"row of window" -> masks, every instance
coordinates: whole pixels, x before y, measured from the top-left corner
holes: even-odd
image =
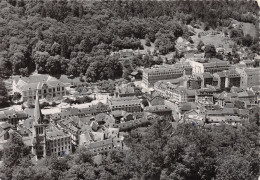
[[[52,152],[63,151],[65,147],[65,151],[66,149],[70,149],[72,147],[70,146],[66,146],[64,147],[51,149]]]
[[[53,91],[54,93],[56,90],[55,88],[51,88],[53,89],[44,89],[43,92],[44,94],[48,92],[46,91],[51,92]],[[36,93],[36,89],[35,91],[30,90],[28,91],[28,95],[37,94]],[[61,87],[57,87],[57,90],[58,91],[60,91],[62,88],[62,91],[64,91],[64,87],[60,88]],[[38,93],[41,94],[42,92],[42,90],[38,90]],[[27,92],[23,92],[24,96],[26,96],[27,94]]]
[[[103,147],[94,149],[93,152],[100,152],[110,150],[113,148],[110,146],[108,147]],[[114,146],[113,149],[117,149],[119,150],[122,148],[120,146],[116,147],[118,146]]]
[[[43,93],[47,93],[47,90],[49,92],[53,92],[51,91],[55,92],[56,90],[55,88],[51,88],[53,89],[45,89],[44,88]],[[58,91],[60,91],[61,88],[63,92],[64,91],[64,87],[60,88],[61,87],[57,87],[57,90]],[[41,94],[42,90],[38,90],[38,93]]]

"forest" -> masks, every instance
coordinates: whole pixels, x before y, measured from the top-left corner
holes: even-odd
[[[126,138],[125,143],[129,150],[121,151],[111,151],[106,154],[97,156],[93,156],[85,147],[81,147],[73,154],[60,158],[56,156],[50,156],[34,165],[30,160],[31,156],[29,148],[24,145],[20,137],[16,135],[12,136],[12,140],[6,144],[2,153],[3,165],[0,169],[0,177],[6,180],[62,180],[129,180],[213,180],[255,180],[259,174],[260,164],[258,145],[259,138],[257,134],[260,128],[254,123],[247,124],[238,128],[223,125],[212,129],[204,129],[188,124],[179,124],[176,129],[169,130],[167,121],[158,121],[144,131],[138,129],[132,130]]]
[[[179,37],[183,37],[189,39],[188,25],[204,24],[205,28],[220,29],[227,27],[231,28],[232,34],[232,38],[239,44],[247,45],[252,51],[257,52],[259,49],[258,41],[259,36],[253,37],[244,35],[241,31],[234,29],[230,26],[232,19],[257,25],[257,14],[259,9],[255,1],[241,1],[237,2],[229,1],[166,1],[162,2],[148,1],[127,1],[85,2],[81,3],[76,1],[44,1],[2,0],[0,4],[0,67],[1,71],[0,76],[5,79],[11,75],[16,75],[29,76],[32,72],[45,73],[56,75],[64,74],[76,76],[86,76],[87,81],[94,82],[100,80],[114,79],[122,77],[125,67],[119,62],[118,57],[109,56],[111,52],[129,48],[134,49],[144,49],[139,39],[145,39],[148,44],[152,41],[161,54],[171,51],[175,51],[175,40]],[[139,61],[137,65],[153,64]]]

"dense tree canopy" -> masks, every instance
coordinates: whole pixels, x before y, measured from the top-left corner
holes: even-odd
[[[59,179],[72,179],[93,180],[110,179],[114,180],[119,179],[131,180],[147,179],[162,180],[175,179],[179,180],[188,179],[208,180],[215,179],[219,180],[223,179],[227,180],[242,179],[240,180],[255,179],[259,173],[260,162],[256,145],[259,138],[257,134],[259,130],[258,126],[253,122],[237,128],[231,126],[225,125],[210,129],[204,129],[188,124],[179,124],[176,129],[171,129],[169,122],[158,120],[153,125],[147,128],[140,128],[131,130],[125,139],[125,143],[127,150],[121,152],[113,151],[107,154],[94,156],[85,147],[80,147],[76,153],[62,158],[58,158],[54,155],[49,157],[44,160],[39,161],[37,165],[32,165],[28,160],[28,151],[17,135],[4,149],[4,165],[1,172],[10,178],[17,179],[36,179],[40,177],[46,179],[58,180]]]
[[[189,35],[187,25],[199,24],[203,22],[212,28],[221,27],[229,27],[231,22],[230,17],[238,21],[252,23],[256,25],[258,9],[256,3],[252,1],[248,2],[218,1],[206,1],[198,2],[194,1],[150,2],[143,1],[127,2],[112,1],[106,2],[94,2],[56,1],[42,2],[3,0],[0,4],[0,60],[1,76],[5,77],[14,74],[19,74],[27,76],[36,69],[39,73],[60,74],[65,74],[77,76],[81,74],[87,74],[89,80],[113,78],[118,77],[109,71],[111,67],[102,67],[112,63],[100,63],[100,55],[105,62],[111,51],[130,48],[135,49],[143,49],[140,39],[146,39],[147,46],[152,42],[162,55],[175,50],[175,40],[181,36],[188,39]],[[233,28],[230,35],[233,38],[239,43],[249,47],[256,52],[259,48],[258,43],[258,35],[253,40],[251,36],[241,34],[241,30]],[[101,76],[97,74],[89,73],[89,71],[97,67],[106,70]]]

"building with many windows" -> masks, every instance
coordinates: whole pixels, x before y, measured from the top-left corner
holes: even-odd
[[[186,87],[171,83],[171,81],[160,81],[156,83],[154,87],[154,90],[158,92],[162,97],[178,104],[180,104],[188,102],[194,102],[195,100],[195,90],[189,89],[186,88]]]
[[[225,83],[225,87],[231,88],[232,86],[239,87],[240,87],[241,77],[239,73],[234,69],[231,69],[227,71],[224,71],[224,73],[226,77]]]
[[[28,118],[28,115],[23,111],[7,110],[3,111],[1,111],[0,114],[0,122],[7,122],[12,125],[16,127],[19,122],[20,121],[24,120]]]
[[[185,75],[191,75],[192,73],[192,67],[186,62],[182,62],[184,63],[177,63],[173,65],[164,65],[154,68],[150,68],[144,69],[143,74],[143,78],[142,80],[144,85],[147,87],[153,86],[155,82],[162,80],[171,79],[176,79]]]
[[[206,72],[208,72],[212,74],[217,72],[221,72],[225,70],[228,70],[230,66],[229,62],[225,61],[222,61],[218,59],[209,59],[209,61],[207,62],[198,62],[193,59],[186,59],[185,61],[190,63],[190,64],[192,68],[192,74],[200,74]]]
[[[257,86],[260,85],[260,69],[259,67],[257,68],[237,68],[236,70],[241,77],[240,86],[242,88],[249,88],[253,86]]]
[[[113,111],[118,110],[123,110],[127,112],[141,112],[142,110],[141,104],[141,100],[134,96],[135,97],[129,97],[113,98],[109,99],[109,103],[108,101],[111,110]]]
[[[39,97],[39,99],[46,98],[44,99],[50,100],[56,97],[61,97],[65,95],[66,95],[65,85],[60,81],[50,76],[46,75],[33,75],[29,77],[26,77],[14,78],[13,83],[13,92],[17,92],[21,93],[22,97],[21,99],[24,103],[26,100],[28,104],[33,104],[36,98],[36,92],[38,93]]]
[[[154,106],[149,106],[144,108],[144,112],[147,112],[156,114],[160,116],[163,116],[164,118],[164,120],[173,121],[173,118],[172,111],[168,106],[164,105],[156,105]]]
[[[63,131],[56,128],[55,128],[51,130],[47,130],[46,137],[46,148],[47,146],[46,152],[47,150],[47,155],[54,154],[55,154],[58,156],[62,156],[72,153],[71,138],[69,134],[65,134]]]

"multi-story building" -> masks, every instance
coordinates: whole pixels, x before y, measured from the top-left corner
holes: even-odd
[[[213,75],[208,72],[204,72],[204,73],[197,75],[200,77],[201,81],[201,88],[204,88],[208,86],[206,85],[212,85],[213,83]]]
[[[109,99],[109,104],[110,108],[112,111],[119,110],[123,110],[127,112],[141,112],[142,110],[141,104],[141,100],[134,96],[135,97],[129,97],[115,98]]]
[[[244,101],[248,101],[252,104],[255,104],[257,99],[257,98],[254,92],[249,90],[247,91],[245,91],[237,93],[237,96],[239,100]]]
[[[219,89],[223,90],[225,88],[225,84],[226,76],[223,72],[218,72],[213,74],[213,85],[217,87]],[[217,83],[214,84],[214,82],[215,82]],[[217,81],[214,81],[215,80]]]
[[[225,70],[228,70],[230,66],[229,63],[230,62],[224,61],[219,60],[214,62],[203,63],[204,68],[204,72],[208,72],[212,74],[217,72],[221,72]]]
[[[190,89],[199,89],[201,88],[202,80],[198,75],[193,75],[188,77],[190,78],[187,80],[187,88]]]
[[[195,98],[195,102],[203,105],[213,105],[213,95],[214,91],[212,89],[208,88],[204,88],[202,89],[196,90]]]
[[[148,112],[156,114],[160,116],[163,116],[165,120],[172,121],[173,121],[173,118],[172,111],[168,106],[164,105],[157,105],[155,106],[149,106],[144,108],[144,112]]]
[[[67,154],[71,153],[72,148],[71,147],[71,139],[69,134],[67,134],[53,125],[54,124],[46,124],[46,122],[43,117],[39,104],[39,99],[38,94],[36,94],[35,107],[34,111],[34,115],[31,126],[32,125],[31,129],[32,135],[29,139],[31,139],[31,143],[30,145],[32,149],[32,154],[35,156],[36,160],[46,157],[48,155],[52,154],[56,154],[59,156],[63,156]],[[23,139],[26,144],[27,139],[28,141],[28,137],[23,138]],[[26,124],[25,126],[22,128],[26,128]]]
[[[257,68],[236,68],[237,73],[238,72],[241,77],[240,87],[246,89],[244,88],[249,88],[253,86],[257,86],[260,85],[260,69],[259,67]]]
[[[231,69],[227,71],[224,71],[226,78],[225,83],[225,87],[231,88],[232,86],[239,87],[240,87],[241,77],[239,73],[234,69]]]
[[[14,132],[13,127],[12,125],[6,122],[0,122],[0,150],[2,150],[4,146],[3,145],[8,142],[11,137],[12,133]]]
[[[19,92],[22,96],[21,100],[25,102],[26,100],[28,104],[33,104],[36,98],[36,93],[38,93],[40,99],[44,98],[48,100],[52,99],[56,97],[61,97],[65,95],[66,95],[65,86],[61,81],[55,79],[50,76],[46,75],[33,75],[29,77],[26,77],[14,78],[13,83],[13,92]]]
[[[79,120],[77,116],[73,116],[65,119],[63,119],[57,122],[57,124],[58,128],[59,128],[66,132],[71,138],[71,140],[73,147],[77,147],[79,143],[80,128],[80,123],[76,121],[78,121]]]
[[[56,128],[50,131],[47,131],[46,136],[46,142],[47,150],[46,148],[47,154],[47,155],[54,154],[55,154],[58,156],[63,156],[71,153],[72,152],[71,139],[70,135],[65,133],[62,131]]]
[[[230,66],[229,62],[225,61],[223,61],[216,59],[212,59],[208,60],[211,62],[206,62],[204,63],[198,62],[193,59],[186,59],[185,61],[190,63],[190,64],[192,67],[192,74],[200,74],[206,72],[208,72],[212,74],[217,72],[221,72],[225,70],[228,70]]]
[[[193,102],[195,99],[195,90],[185,88],[184,86],[179,86],[178,84],[174,84],[170,82],[172,81],[160,81],[154,84],[154,90],[158,92],[160,96],[173,102],[180,104],[188,102]]]
[[[244,60],[239,62],[241,63],[239,64],[242,64],[246,66],[247,67],[253,67],[255,63],[253,60]]]
[[[28,118],[28,115],[23,111],[7,110],[3,111],[1,111],[0,114],[0,122],[7,122],[12,125],[16,127],[19,122],[20,121],[24,120]]]
[[[100,102],[95,105],[93,105],[87,108],[77,109],[79,108],[70,108],[72,107],[66,108],[62,108],[61,107],[60,112],[56,113],[50,115],[50,118],[54,121],[55,121],[66,118],[74,116],[83,117],[90,116],[88,115],[93,115],[93,116],[100,113],[105,113],[110,112],[110,108],[109,105],[108,105]]]
[[[143,84],[147,87],[153,86],[155,82],[162,80],[171,79],[176,79],[183,76],[184,75],[191,75],[192,73],[192,67],[186,62],[182,63],[178,63],[173,65],[163,66],[163,65],[159,67],[155,68],[150,68],[144,69],[143,74]]]
[[[123,150],[123,137],[115,137],[117,138],[112,138],[100,141],[94,142],[89,143],[86,147],[93,153],[96,154],[100,154],[108,152],[113,150],[117,150],[118,151]]]
[[[127,97],[136,96],[136,93],[134,87],[129,85],[125,85],[127,86],[120,86],[122,87],[116,86],[116,87],[115,94],[114,92],[116,98],[119,97]]]

